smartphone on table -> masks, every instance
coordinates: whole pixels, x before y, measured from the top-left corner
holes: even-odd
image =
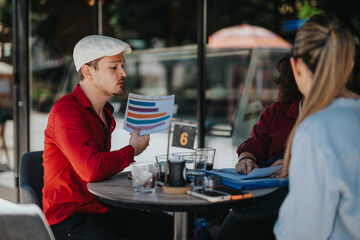
[[[202,189],[196,189],[188,190],[187,193],[189,195],[200,198],[206,200],[210,202],[213,202],[226,201],[231,199],[231,195],[227,193],[211,189],[204,188]]]
[[[241,199],[250,198],[252,197],[252,193],[248,193],[241,190],[237,189],[222,185],[218,185],[220,186],[216,186],[209,188],[216,191],[227,193],[231,196],[230,199],[233,200],[237,200]]]

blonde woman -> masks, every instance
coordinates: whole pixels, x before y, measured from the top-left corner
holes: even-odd
[[[345,85],[351,74],[354,63],[354,45],[353,38],[349,30],[334,15],[327,13],[312,16],[299,30],[295,39],[291,61],[293,71],[299,89],[305,96],[300,115],[290,136],[284,159],[283,174],[287,175],[289,171],[289,193],[281,206],[279,216],[274,229],[277,239],[360,239],[360,100],[358,95],[346,89]]]

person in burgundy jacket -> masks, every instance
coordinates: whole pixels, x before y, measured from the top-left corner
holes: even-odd
[[[288,55],[279,60],[277,67],[280,74],[274,80],[278,87],[278,101],[269,106],[261,115],[259,120],[254,126],[251,133],[251,136],[239,146],[237,150],[238,156],[238,162],[235,168],[237,172],[245,174],[249,173],[255,168],[262,166],[278,165],[282,163],[282,155],[284,154],[287,139],[293,127],[301,109],[302,95],[297,86],[290,65],[290,58]],[[277,177],[281,174],[281,169],[271,176],[273,177]]]
[[[124,69],[125,60],[123,54],[130,53],[131,49],[127,43],[114,38],[97,35],[90,35],[80,40],[75,46],[73,55],[80,82],[71,93],[61,98],[53,107],[50,113],[45,133],[43,164],[44,168],[43,209],[47,221],[52,229],[56,239],[117,239],[128,233],[133,238],[158,237],[154,227],[146,227],[146,221],[155,216],[159,224],[165,224],[162,228],[168,226],[172,221],[166,213],[163,218],[157,213],[138,212],[125,209],[117,211],[111,211],[87,190],[87,183],[99,181],[108,178],[121,171],[134,161],[134,157],[144,151],[149,144],[149,135],[139,136],[138,130],[131,135],[128,145],[120,149],[111,151],[111,135],[115,128],[115,120],[113,116],[113,108],[108,101],[110,97],[122,95],[125,78],[127,75]],[[141,217],[142,226],[135,218]],[[172,236],[171,229],[169,232],[163,236]],[[136,227],[144,230],[137,232]],[[144,232],[144,236],[138,235]]]
[[[294,78],[290,63],[290,55],[286,55],[278,62],[277,67],[279,74],[274,80],[278,87],[278,101],[274,103],[264,110],[260,117],[259,121],[255,124],[249,138],[239,145],[237,150],[238,156],[238,162],[235,167],[236,172],[243,174],[248,174],[255,168],[281,164],[283,155],[286,147],[286,142],[298,116],[301,108],[302,95],[297,86]],[[277,217],[280,206],[287,193],[287,188],[284,188],[274,194],[265,201],[252,205],[247,208],[234,208],[227,216],[221,228],[217,234],[216,239],[274,239],[272,229]],[[278,177],[281,173],[281,169],[271,176]]]

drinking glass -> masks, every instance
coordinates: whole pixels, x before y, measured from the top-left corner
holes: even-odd
[[[180,156],[181,157],[187,155],[196,155],[196,152],[194,151],[187,151],[183,152],[175,152],[171,154],[174,156]]]
[[[216,149],[209,147],[205,147],[203,148],[199,148],[195,149],[196,154],[201,155],[206,155],[207,157],[206,170],[212,170],[213,168],[214,161],[215,157]]]
[[[199,183],[202,181],[197,181],[204,178],[205,174],[204,170],[206,170],[207,156],[203,155],[183,155],[182,157],[185,161],[185,165],[187,169],[186,173],[187,179],[188,181],[193,183],[195,187],[197,185],[201,185],[204,183]]]
[[[172,155],[163,154],[161,155],[156,155],[155,157],[156,161],[158,164],[159,169],[158,176],[158,180],[162,182],[165,182],[166,169],[166,165],[167,161]],[[167,175],[169,171],[168,169],[167,173]]]
[[[132,179],[133,187],[135,193],[155,193],[156,187],[156,181],[158,174],[158,164],[154,162],[135,162],[130,164],[131,171],[132,175]]]

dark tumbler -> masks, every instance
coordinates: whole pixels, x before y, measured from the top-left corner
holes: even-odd
[[[175,158],[175,157],[169,159],[169,186],[179,187],[181,186],[185,186],[186,182],[186,175],[185,160],[179,159],[181,158]]]

